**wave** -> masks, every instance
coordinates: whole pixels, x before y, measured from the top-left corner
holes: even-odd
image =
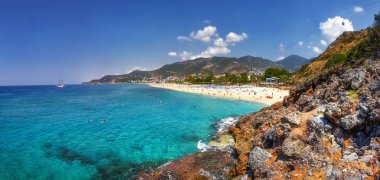
[[[203,140],[199,140],[197,145],[197,149],[201,152],[205,152],[211,149],[211,148],[212,147],[207,144],[203,142],[201,141]]]
[[[217,127],[217,132],[219,133],[225,130],[226,130],[232,125],[236,124],[236,122],[237,122],[239,118],[237,117],[229,117],[222,119],[218,122]]]
[[[239,117],[226,117],[228,118],[224,118],[219,121],[218,122],[216,126],[217,131],[214,137],[217,137],[227,131],[229,127],[236,124],[239,119]],[[226,150],[227,147],[228,149],[229,152],[232,146],[230,144],[223,146],[216,146],[210,145],[206,143],[201,140],[199,140],[197,144],[197,147],[198,151],[203,152],[209,151],[212,150]]]

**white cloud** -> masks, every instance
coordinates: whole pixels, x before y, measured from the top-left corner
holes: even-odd
[[[282,56],[280,56],[276,58],[276,61],[279,61],[284,59],[286,57]]]
[[[320,40],[320,43],[321,45],[326,47],[328,45],[327,41],[324,40]]]
[[[239,42],[249,37],[248,36],[246,33],[243,33],[240,35],[233,32],[231,32],[227,34],[226,38],[226,42],[228,43],[232,43]]]
[[[322,53],[322,51],[318,48],[320,47],[315,46],[314,48],[313,46],[313,51],[318,54]]]
[[[229,46],[228,45],[228,43],[223,40],[223,38],[217,38],[214,42],[214,46],[221,47]]]
[[[184,41],[191,41],[191,38],[186,36],[177,36],[177,40]]]
[[[355,13],[359,13],[364,12],[364,9],[362,7],[358,6],[354,6],[353,9],[353,10]]]
[[[304,43],[303,41],[299,41],[298,44],[298,45],[302,47]]]
[[[202,57],[206,58],[216,56],[229,54],[232,51],[228,48],[226,47],[208,47],[207,49],[200,54],[195,57]]]
[[[168,55],[169,56],[173,57],[177,56],[177,53],[175,52],[169,52]]]
[[[231,51],[228,46],[233,46],[237,44],[235,44],[248,38],[248,35],[245,33],[238,34],[233,32],[229,32],[226,36],[226,39],[221,38],[217,32],[217,28],[209,25],[200,30],[196,32],[192,32],[189,37],[183,36],[178,36],[177,39],[180,40],[184,40],[188,41],[195,40],[199,40],[204,42],[208,42],[213,41],[212,45],[210,44],[205,50],[200,53],[195,55],[191,52],[185,51],[180,52],[182,53],[170,52],[167,54],[170,56],[178,56],[182,60],[190,60],[202,57],[207,58],[215,56],[220,56],[229,54]]]
[[[281,42],[279,45],[279,50],[282,54],[284,51],[284,46]]]
[[[321,22],[319,27],[323,35],[324,35],[328,38],[329,42],[331,42],[335,40],[339,35],[346,31],[353,31],[354,29],[352,23],[349,19],[345,19],[339,16],[335,16],[334,18],[328,18],[325,22]]]
[[[135,66],[126,71],[129,73],[130,73],[136,70],[144,71],[148,70],[147,69],[140,66]]]
[[[211,37],[215,36],[217,30],[216,27],[212,26],[207,26],[202,29],[204,30],[199,30],[196,32],[192,32],[190,35],[192,38],[200,40],[204,42],[209,42],[211,39]]]
[[[179,54],[179,55],[182,61],[183,60],[188,60],[192,59],[192,53],[185,51],[184,51]]]

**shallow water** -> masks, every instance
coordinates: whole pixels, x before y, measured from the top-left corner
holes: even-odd
[[[54,86],[32,86],[0,87],[0,179],[84,179],[133,178],[140,170],[156,167],[161,164],[197,151],[196,145],[199,140],[210,141],[210,135],[216,132],[215,124],[221,119],[231,116],[237,116],[260,109],[263,105],[239,101],[221,99],[154,88],[144,85],[110,85],[88,86],[73,85],[66,88],[58,88]]]

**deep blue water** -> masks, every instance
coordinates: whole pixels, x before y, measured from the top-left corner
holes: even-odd
[[[193,153],[197,151],[196,145],[199,140],[209,141],[212,134],[216,132],[215,125],[220,119],[232,116],[237,116],[260,109],[262,105],[239,101],[227,100],[154,88],[144,85],[111,85],[89,86],[72,85],[65,88],[58,88],[54,86],[32,86],[0,87],[0,179],[71,179],[130,178],[141,170],[156,166],[177,158]]]

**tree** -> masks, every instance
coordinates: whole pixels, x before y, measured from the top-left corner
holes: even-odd
[[[245,84],[249,82],[248,74],[246,73],[241,73],[240,75],[239,82]]]
[[[214,76],[212,72],[208,73],[208,74],[204,80],[206,83],[210,83],[214,80]]]
[[[186,79],[186,81],[190,83],[194,83],[195,81],[195,77],[191,75],[189,75]]]
[[[269,68],[265,70],[264,76],[265,78],[276,77],[281,77],[279,76],[285,77],[289,77],[290,75],[290,74],[287,70],[280,68]]]

